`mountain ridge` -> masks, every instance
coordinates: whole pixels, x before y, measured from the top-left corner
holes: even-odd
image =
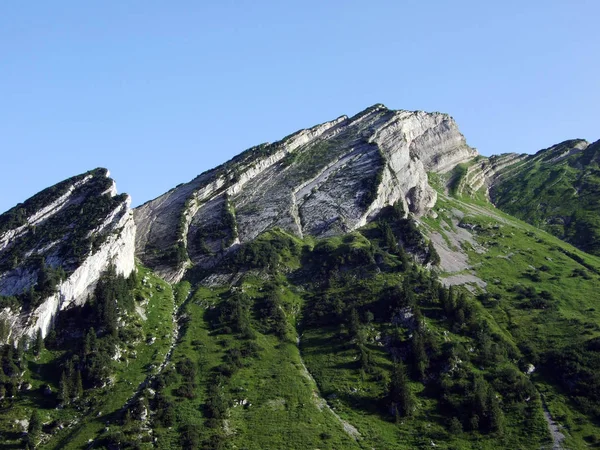
[[[133,243],[135,232],[129,196],[118,196],[114,182],[106,169],[97,169],[71,178],[43,191],[25,202],[0,215],[0,259],[3,269],[0,275],[0,295],[8,306],[3,307],[0,319],[9,322],[11,333],[3,338],[18,341],[23,334],[33,337],[38,330],[46,337],[57,313],[71,306],[84,303],[103,271],[112,263],[122,275],[128,275],[134,270]],[[22,314],[22,309],[15,310],[15,302],[18,297],[31,311],[27,314]],[[73,229],[73,221],[78,222],[77,229]]]
[[[523,219],[539,217],[527,212],[532,192],[552,200],[551,189],[580,187],[593,198],[597,162],[595,144],[573,139],[531,155],[507,154],[486,158],[467,145],[455,122],[446,114],[389,110],[379,103],[350,118],[344,116],[292,134],[275,143],[256,146],[131,211],[128,195],[118,195],[106,169],[97,169],[56,184],[0,216],[0,323],[0,436],[0,447],[79,448],[329,448],[443,449],[552,448],[584,449],[598,444],[600,412],[600,311],[595,294],[600,288],[600,259],[508,214],[501,198],[523,203]],[[564,184],[547,184],[557,169]],[[575,195],[570,206],[577,208],[581,199]]]
[[[202,264],[204,259],[200,253],[208,246],[210,253],[218,253],[222,244],[225,248],[252,238],[268,227],[277,225],[302,237],[305,227],[308,234],[323,235],[334,233],[333,228],[339,227],[341,233],[363,225],[384,206],[401,200],[406,210],[421,215],[435,203],[435,193],[427,183],[427,170],[443,172],[451,169],[454,164],[470,158],[477,153],[467,145],[451,117],[445,114],[389,110],[379,103],[350,118],[344,116],[309,129],[301,130],[275,143],[254,147],[215,169],[135,209],[135,215],[138,226],[138,255],[144,262],[170,280],[178,280],[184,274],[188,256],[196,264]],[[190,232],[197,233],[199,229],[209,236],[195,248]],[[229,218],[233,223],[223,224],[215,214],[230,215],[224,209],[237,211]],[[214,237],[211,228],[228,229],[228,235],[220,240]],[[245,166],[244,159],[247,154],[262,158],[251,167]],[[160,259],[168,251],[176,262],[163,264]],[[165,227],[178,230],[164,243]],[[338,189],[335,199],[323,197],[322,192]],[[357,184],[347,189],[340,189],[341,182]],[[335,178],[353,170],[345,181]],[[265,192],[258,201],[251,193]],[[215,212],[197,215],[201,209],[211,210]],[[264,211],[256,218],[251,209]],[[280,174],[289,170],[296,171],[288,176]],[[321,210],[321,218],[315,216],[314,210]],[[153,251],[162,255],[156,258],[149,254]],[[296,170],[303,163],[304,170]],[[161,214],[161,221],[154,220]],[[269,188],[275,192],[269,196]]]

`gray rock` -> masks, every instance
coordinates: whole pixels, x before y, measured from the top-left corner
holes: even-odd
[[[204,173],[194,179],[135,209],[134,216],[138,231],[136,239],[137,257],[170,282],[179,281],[191,264],[210,268],[231,249],[254,238],[264,231],[277,227],[299,236],[310,235],[322,237],[348,232],[364,225],[384,207],[400,200],[407,211],[417,216],[425,214],[436,202],[436,193],[428,184],[427,171],[444,173],[459,163],[472,159],[478,152],[468,146],[453,119],[446,114],[389,110],[382,105],[375,105],[351,118],[345,116],[298,132],[274,144],[264,144],[246,151],[216,169]]]
[[[57,285],[53,294],[41,299],[41,303],[31,311],[6,308],[0,312],[0,320],[6,320],[11,326],[11,332],[4,341],[12,339],[17,342],[23,334],[33,338],[40,329],[44,337],[50,329],[55,316],[61,311],[73,305],[82,305],[93,290],[97,281],[110,264],[114,265],[117,272],[127,276],[135,269],[134,253],[135,237],[135,226],[128,196],[117,196],[116,187],[107,170],[98,169],[65,181],[40,193],[4,214],[0,218],[10,218],[20,208],[24,217],[20,220],[6,221],[0,225],[0,262],[14,262],[8,270],[0,271],[0,295],[11,296],[22,294],[34,287],[42,273],[38,261],[43,261],[43,265],[51,270],[63,270],[66,276]],[[74,257],[71,251],[74,242],[78,242],[80,256]],[[105,205],[104,209],[98,207],[99,212],[92,212],[98,203]],[[85,237],[74,240],[75,232]],[[81,216],[87,219],[80,223]],[[9,225],[13,223],[21,223],[14,226]]]

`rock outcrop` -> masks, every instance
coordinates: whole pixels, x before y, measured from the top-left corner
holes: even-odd
[[[513,177],[525,172],[538,164],[545,166],[555,165],[566,159],[584,152],[590,145],[587,141],[579,139],[566,141],[539,151],[533,155],[527,154],[506,153],[489,157],[480,157],[469,166],[460,181],[457,191],[459,195],[476,192],[483,188],[486,196],[490,199],[490,195],[494,196],[495,187],[507,182]]]
[[[103,272],[112,264],[118,273],[127,276],[135,269],[135,225],[130,207],[130,198],[126,195],[117,195],[115,184],[106,169],[97,169],[64,181],[37,194],[25,202],[0,215],[0,297],[1,305],[0,320],[10,323],[10,334],[0,337],[5,341],[12,339],[17,340],[24,335],[33,336],[41,329],[43,337],[47,334],[56,315],[70,306],[83,304]]]
[[[179,280],[191,265],[209,267],[232,246],[249,241],[268,228],[279,227],[300,236],[309,235],[322,237],[351,231],[365,224],[385,206],[401,200],[407,210],[419,217],[435,204],[436,193],[428,184],[427,171],[444,173],[459,163],[472,159],[478,153],[468,146],[453,119],[446,114],[389,110],[382,105],[375,105],[351,118],[344,116],[309,129],[302,130],[278,142],[252,148],[219,167],[206,173],[135,209],[134,215],[138,231],[136,241],[137,255],[160,275],[171,282]]]
[[[507,153],[487,158],[482,157],[469,166],[458,184],[457,195],[473,194],[483,188],[485,195],[488,199],[490,190],[500,177],[507,177],[523,164],[527,162],[529,155],[525,154]]]

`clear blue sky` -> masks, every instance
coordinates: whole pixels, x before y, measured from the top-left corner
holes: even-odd
[[[0,212],[63,179],[101,165],[110,169],[120,191],[130,193],[136,205],[154,197],[258,143],[276,140],[294,131],[345,114],[351,115],[379,101],[391,108],[447,112],[455,118],[468,142],[485,155],[504,152],[532,152],[570,138],[600,139],[600,34],[597,29],[600,15],[600,0],[460,1],[433,0],[373,1],[115,1],[5,1],[0,3]]]

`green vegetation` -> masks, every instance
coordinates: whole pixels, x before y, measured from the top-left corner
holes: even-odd
[[[4,437],[0,446],[17,447],[28,443],[31,448],[39,438],[39,448],[83,448],[89,439],[96,439],[108,424],[120,419],[123,407],[141,382],[156,370],[157,365],[163,361],[170,343],[172,330],[171,315],[173,308],[173,297],[170,286],[140,267],[137,274],[127,279],[108,271],[97,286],[94,296],[85,306],[71,309],[59,315],[55,327],[43,341],[39,336],[29,345],[25,338],[14,350],[10,344],[3,347],[3,371],[0,378],[0,414],[0,434]],[[35,426],[35,436],[30,433],[23,438],[20,427],[15,421],[29,418],[35,410],[42,423],[41,431]]]
[[[595,448],[600,445],[600,313],[596,294],[600,289],[600,259],[493,208],[479,194],[458,192],[470,166],[465,163],[446,176],[430,174],[430,180],[440,196],[434,213],[417,222],[397,204],[384,208],[374,220],[359,230],[322,239],[300,238],[275,227],[225,253],[237,236],[235,207],[225,193],[214,203],[216,223],[197,228],[194,244],[209,258],[220,241],[216,268],[193,267],[182,282],[170,286],[142,266],[127,280],[111,269],[104,274],[86,304],[61,312],[46,339],[39,335],[0,347],[0,448],[28,448],[341,449],[485,449],[548,448],[554,445],[544,414],[546,410],[559,425],[567,449]],[[532,209],[535,195],[562,196],[569,186],[579,188],[578,209],[585,190],[592,211],[596,162],[587,150],[553,164],[554,176],[548,172],[553,155],[541,154],[520,175],[502,182],[531,189],[511,202]],[[39,257],[27,261],[37,274],[37,283],[31,291],[0,298],[1,307],[34,307],[37,297],[50,295],[71,267],[50,265],[47,258]],[[292,175],[306,180],[346,143],[342,135],[327,141],[287,156],[282,163]],[[447,252],[438,251],[427,233],[440,232],[450,251],[462,252],[469,262],[461,272],[442,273]],[[278,149],[275,144],[253,148],[220,173],[235,183],[241,166]],[[104,199],[79,211],[88,230],[105,211]],[[375,192],[382,170],[359,181],[366,202]],[[446,287],[447,277],[458,274],[479,278],[487,283]],[[181,240],[163,257],[191,265]],[[27,233],[27,239],[50,239],[42,226]],[[0,320],[0,337],[8,337],[10,324]],[[177,231],[181,238],[188,226],[183,215]],[[537,208],[541,223],[550,209]],[[16,211],[4,222],[19,223]],[[571,237],[566,221],[560,237]],[[74,221],[74,210],[59,220]],[[455,239],[468,231],[473,239]],[[43,197],[61,195],[59,188]],[[581,220],[579,209],[569,216]]]
[[[457,195],[459,187],[464,178],[467,172],[469,166],[467,162],[462,164],[458,164],[451,172],[449,179],[448,188],[451,195]]]
[[[12,229],[19,227],[27,223],[27,218],[31,216],[47,205],[55,201],[67,192],[72,185],[82,181],[85,177],[90,175],[96,177],[105,178],[106,169],[99,168],[71,178],[45,189],[24,202],[17,205],[4,213],[0,215],[0,234]]]
[[[596,342],[600,334],[600,316],[597,303],[596,294],[600,288],[600,260],[574,248],[558,239],[497,210],[492,207],[444,196],[440,192],[440,200],[436,207],[437,219],[426,219],[427,226],[443,234],[453,232],[447,224],[447,211],[459,211],[462,218],[458,226],[471,230],[480,248],[476,249],[469,244],[463,244],[462,250],[467,252],[474,275],[487,282],[486,288],[477,292],[477,299],[493,318],[498,331],[519,350],[515,355],[520,371],[524,372],[530,367],[535,367],[531,380],[543,399],[551,415],[561,425],[561,432],[566,435],[565,448],[586,448],[592,442],[591,437],[599,434],[598,397],[600,362],[598,358]]]
[[[422,269],[417,263],[436,262],[440,256],[398,204],[383,210],[377,220],[357,232],[320,240],[301,239],[278,229],[270,230],[223,259],[210,274],[238,274],[233,285],[206,287],[197,282],[209,273],[190,272],[190,279],[171,288],[140,267],[138,276],[127,281],[109,272],[98,285],[93,299],[80,310],[63,315],[40,349],[36,343],[27,353],[7,346],[3,357],[4,381],[1,389],[14,395],[0,416],[0,428],[38,411],[43,425],[39,434],[32,429],[28,442],[38,439],[44,448],[82,448],[90,438],[95,448],[304,448],[430,448],[432,441],[438,448],[537,448],[551,444],[541,405],[545,405],[564,428],[569,448],[583,448],[597,432],[598,344],[600,329],[592,292],[598,290],[600,262],[552,237],[492,210],[472,209],[465,202],[442,197],[439,208],[463,209],[462,226],[471,228],[486,254],[466,248],[479,276],[490,281],[486,293],[442,287],[435,273]],[[167,365],[158,369],[170,345],[171,312],[177,306],[179,335]],[[33,397],[18,391],[20,366],[44,361],[46,370],[26,369],[23,379],[31,381]],[[430,222],[443,231],[439,223],[448,219],[442,214]],[[9,435],[9,442],[21,442],[21,435]],[[121,348],[121,357],[113,360],[114,348]],[[43,393],[45,385],[52,387],[50,396]],[[74,341],[78,327],[86,331]],[[528,376],[529,363],[537,368]]]
[[[500,209],[543,229],[591,254],[600,255],[600,171],[600,142],[591,145],[584,150],[566,156],[581,141],[567,141],[549,149],[543,150],[531,157],[514,174],[501,178],[495,185],[491,193],[494,202]]]
[[[397,207],[384,211],[378,220],[359,232],[318,241],[300,239],[275,229],[244,245],[211,273],[241,271],[241,277],[234,285],[208,288],[199,286],[181,308],[180,337],[171,361],[152,385],[156,396],[148,397],[153,433],[160,448],[307,448],[408,448],[451,445],[457,448],[538,446],[548,441],[539,394],[517,364],[521,352],[478,301],[465,291],[443,289],[432,274],[417,268],[410,258],[427,259],[428,246],[411,220]],[[128,416],[132,419],[113,429],[112,440],[122,445],[136,438],[130,430],[144,426],[132,408]],[[409,243],[415,253],[406,253]]]

